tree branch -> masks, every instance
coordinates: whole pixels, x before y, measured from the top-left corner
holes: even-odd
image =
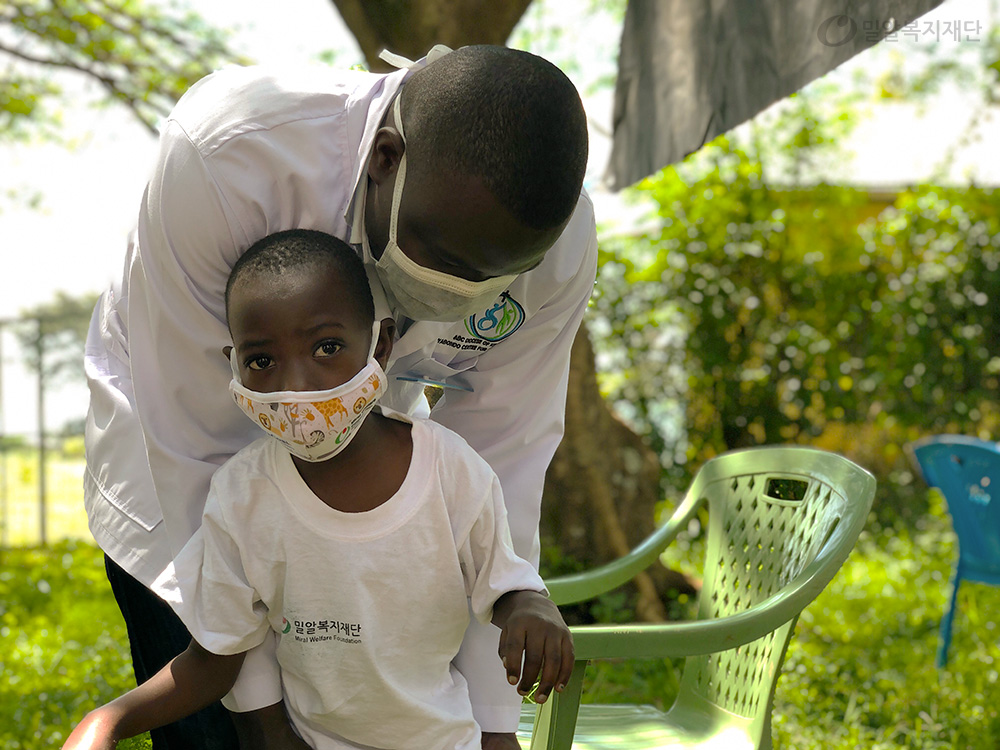
[[[39,57],[29,54],[0,43],[0,51],[27,62],[40,65],[65,69],[81,74],[98,82],[108,93],[128,107],[135,116],[152,135],[157,135],[157,130],[151,119],[141,111],[137,103],[137,99],[120,88],[115,80],[94,70],[68,60],[58,60]]]
[[[175,101],[197,80],[225,62],[246,60],[227,52],[225,34],[208,26],[195,14],[171,15],[149,4],[152,0],[130,0],[124,3],[107,0],[7,0],[0,11],[0,53],[6,53],[14,66],[20,62],[76,73],[100,84],[103,100],[122,102],[149,133],[156,135],[156,123],[169,111]],[[41,73],[27,75],[26,80],[41,80]]]

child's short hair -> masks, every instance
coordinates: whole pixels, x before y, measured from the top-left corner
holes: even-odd
[[[319,230],[293,229],[271,234],[253,244],[237,261],[232,268],[225,291],[225,308],[228,322],[230,296],[235,285],[242,280],[267,275],[276,275],[326,265],[341,275],[344,287],[352,297],[362,322],[373,323],[375,315],[374,304],[363,262],[356,252],[342,240]]]

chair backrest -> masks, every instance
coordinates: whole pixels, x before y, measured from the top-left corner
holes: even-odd
[[[909,448],[927,484],[939,489],[944,495],[958,541],[960,559],[964,565],[976,571],[1000,571],[1000,449],[997,444],[961,435],[937,435],[914,442]]]
[[[699,619],[716,619],[736,614],[779,593],[810,566],[809,595],[801,597],[793,612],[779,615],[772,632],[739,648],[708,655],[687,657],[681,682],[679,703],[703,701],[746,719],[749,733],[769,746],[771,709],[776,681],[799,612],[823,590],[849,555],[868,515],[874,493],[874,479],[867,472],[841,456],[807,448],[763,448],[727,453],[706,463],[690,489],[708,503],[709,519],[704,581],[699,600]]]

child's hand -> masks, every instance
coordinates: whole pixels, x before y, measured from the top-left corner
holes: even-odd
[[[516,685],[520,695],[527,695],[537,679],[539,684],[533,700],[543,704],[553,688],[560,693],[568,681],[574,665],[574,649],[571,634],[555,604],[541,593],[530,591],[514,591],[506,594],[496,603],[494,622],[502,627],[498,653],[506,668],[509,682]]]
[[[117,742],[114,731],[114,721],[102,711],[103,707],[90,712],[76,727],[62,746],[62,750],[115,750]]]

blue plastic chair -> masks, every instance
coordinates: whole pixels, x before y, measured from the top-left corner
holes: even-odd
[[[1000,585],[1000,448],[998,444],[960,435],[936,435],[916,441],[907,447],[926,483],[940,490],[946,501],[958,543],[959,555],[952,576],[949,606],[940,626],[939,647],[936,660],[937,667],[943,668],[947,662],[958,589],[963,580]]]

